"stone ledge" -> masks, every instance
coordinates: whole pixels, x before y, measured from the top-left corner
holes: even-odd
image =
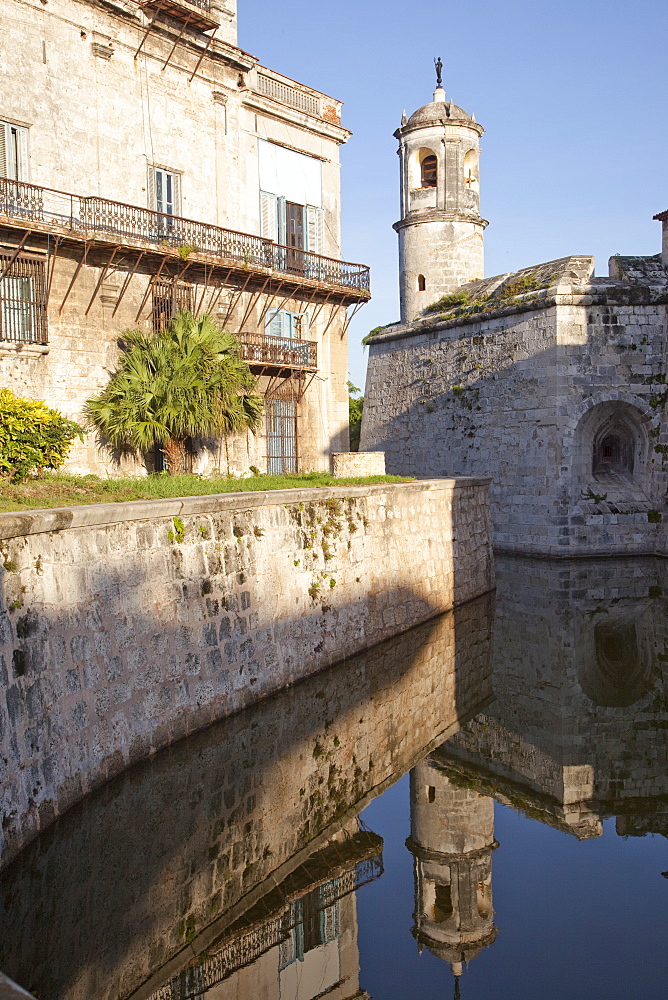
[[[389,328],[387,333],[379,333],[366,340],[366,346],[432,334],[455,328],[487,323],[492,320],[563,306],[640,306],[668,304],[668,293],[662,288],[644,286],[616,285],[600,290],[595,287],[571,289],[567,291],[562,287],[556,294],[545,294],[543,290],[518,297],[513,302],[487,309],[470,310],[449,318],[419,319],[410,324]],[[640,292],[644,293],[639,302]]]
[[[370,496],[398,491],[454,491],[476,486],[488,485],[492,480],[487,477],[457,477],[420,480],[403,483],[385,483],[354,486],[336,486],[202,495],[187,497],[39,509],[0,513],[0,539],[58,531],[69,528],[110,525],[125,522],[214,512],[264,506],[281,506],[330,499]]]
[[[384,451],[355,451],[351,452],[332,453],[332,474],[338,478],[351,477],[349,478],[382,475],[386,475],[385,456]]]
[[[34,357],[44,355],[49,353],[49,346],[30,343],[6,341],[0,341],[0,357],[5,356],[21,356]]]

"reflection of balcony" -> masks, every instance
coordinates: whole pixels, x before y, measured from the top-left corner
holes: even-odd
[[[369,298],[369,271],[367,267],[279,245],[267,239],[94,196],[84,197],[0,177],[0,224],[35,232],[41,231],[90,244],[95,242],[125,249],[132,247],[208,267],[217,266],[242,279],[246,286],[252,278],[269,279],[275,276],[286,284],[320,286],[350,302],[365,301]]]
[[[252,366],[317,370],[317,347],[315,342],[296,339],[290,339],[268,334],[243,332],[236,335],[240,345],[242,358]]]
[[[188,965],[150,996],[147,1000],[197,1000],[241,969],[249,966],[270,950],[279,946],[283,955],[288,949],[293,930],[303,933],[303,909],[295,905],[308,894],[316,898],[315,909],[322,913],[365,885],[379,878],[383,873],[382,838],[371,831],[360,831],[342,841],[336,841],[312,855],[277,885],[273,878],[266,880],[271,886],[245,914],[227,926],[217,935],[209,930],[210,938],[214,943]],[[334,919],[332,929],[336,935],[354,932],[354,927],[339,927]],[[360,991],[353,994],[360,999],[368,995]],[[311,907],[311,919],[319,915]],[[192,948],[197,949],[196,938]]]
[[[172,16],[205,32],[219,26],[219,20],[210,13],[210,0],[150,0],[141,4],[142,9],[150,11],[155,14],[163,12]]]

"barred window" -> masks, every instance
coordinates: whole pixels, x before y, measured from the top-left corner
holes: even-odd
[[[183,282],[177,282],[169,280],[158,280],[154,286],[152,296],[152,321],[154,330],[161,331],[168,326],[177,312],[186,310],[192,312],[194,308],[194,286]]]
[[[4,273],[13,255],[13,251],[6,249],[0,249],[0,273],[4,274],[0,281],[0,341],[43,344],[47,344],[46,287],[46,273],[45,261],[26,254],[19,254]]]

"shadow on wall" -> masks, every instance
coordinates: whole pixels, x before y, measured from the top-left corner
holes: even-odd
[[[384,451],[389,474],[428,476],[491,476],[490,499],[495,545],[501,550],[556,552],[558,545],[595,555],[626,542],[630,547],[616,551],[659,554],[666,545],[661,521],[668,521],[668,448],[665,444],[667,393],[659,391],[665,379],[659,348],[631,380],[624,372],[639,352],[623,328],[611,328],[622,342],[614,345],[619,357],[614,375],[590,370],[599,355],[608,359],[612,334],[590,333],[585,345],[557,345],[533,353],[525,347],[526,330],[504,329],[499,319],[490,331],[456,340],[460,328],[418,334],[377,346],[377,377],[393,384],[391,393],[383,386],[383,396],[367,385],[360,449]],[[536,334],[545,338],[551,310],[544,310]],[[583,369],[578,375],[560,375],[566,365]]]
[[[341,829],[361,808],[490,700],[492,596],[488,594],[328,669],[137,764],[73,807],[25,850],[0,874],[0,967],[44,1000],[116,1000],[129,997],[144,998],[208,948],[242,912]]]
[[[487,776],[489,794],[500,794],[535,817],[582,838],[601,835],[601,819],[614,814],[631,828],[668,833],[668,742],[668,564],[660,558],[571,561],[544,561],[502,557],[497,562],[499,584],[494,641],[494,705],[438,751],[438,758],[461,763]]]
[[[2,579],[4,610],[0,615],[0,787],[2,818],[0,858],[5,864],[36,834],[90,791],[151,753],[342,659],[435,615],[492,586],[489,541],[482,514],[471,519],[422,484],[416,484],[414,508],[394,505],[382,491],[349,504],[326,498],[298,504],[211,511],[212,498],[120,506],[110,516],[148,516],[155,510],[191,508],[206,513],[90,525],[90,518],[105,517],[103,507],[78,509],[83,526],[10,538]],[[17,519],[58,520],[60,513],[17,515]]]

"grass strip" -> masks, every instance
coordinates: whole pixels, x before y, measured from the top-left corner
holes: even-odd
[[[388,476],[375,476],[356,478],[337,478],[323,471],[303,474],[290,474],[278,476],[262,475],[239,479],[222,477],[208,478],[192,474],[176,475],[159,474],[133,478],[99,478],[95,476],[47,475],[19,484],[14,484],[0,480],[0,512],[139,500],[164,499],[176,497],[298,488],[396,483],[411,481],[412,477]]]

